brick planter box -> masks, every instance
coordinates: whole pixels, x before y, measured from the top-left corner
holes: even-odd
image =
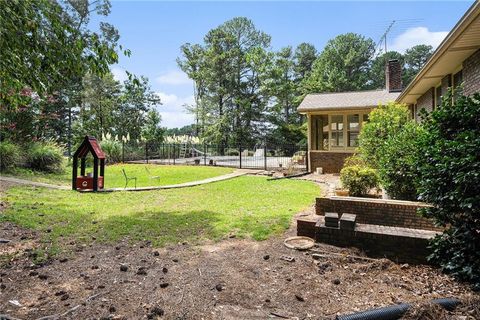
[[[316,213],[323,216],[325,212],[350,213],[355,214],[357,223],[378,225],[437,231],[442,231],[443,229],[435,226],[432,220],[423,217],[416,211],[421,208],[430,206],[422,202],[417,202],[379,199],[366,198],[330,196],[332,197],[316,198]]]

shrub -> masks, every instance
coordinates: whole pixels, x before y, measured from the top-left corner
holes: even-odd
[[[393,199],[408,200],[417,200],[418,176],[418,157],[421,150],[419,142],[423,133],[422,127],[411,120],[404,126],[399,133],[388,139],[382,149],[382,153],[379,157],[379,166],[378,171],[381,184],[387,192]]]
[[[122,145],[120,142],[113,140],[105,139],[100,142],[100,145],[106,156],[106,162],[109,163],[114,163],[121,162],[122,158]]]
[[[357,165],[353,165],[351,166],[347,166],[342,169],[340,173],[340,179],[342,183],[343,187],[348,189],[351,196],[363,196],[367,194],[373,188],[378,188],[378,179],[377,172],[373,169],[365,166]]]
[[[20,151],[18,146],[12,143],[7,141],[2,141],[4,142],[0,142],[0,170],[4,171],[5,170],[9,170],[14,168],[19,164],[20,160]]]
[[[63,151],[61,147],[55,143],[51,141],[46,141],[44,142],[34,142],[29,148],[27,154],[27,165],[34,170],[49,172],[61,172],[63,169]]]
[[[449,226],[445,232],[434,239],[431,246],[433,252],[430,258],[433,262],[439,263],[445,271],[451,273],[458,278],[472,282],[480,290],[480,250],[478,250],[480,242],[480,106],[480,94],[476,93],[471,97],[457,97],[455,103],[452,103],[452,96],[451,92],[442,98],[442,105],[430,114],[424,121],[425,133],[422,137],[421,142],[422,151],[420,164],[420,198],[434,206],[423,211],[426,215],[435,219],[437,223],[443,226]]]
[[[367,123],[363,125],[359,138],[359,150],[362,156],[371,167],[375,168],[379,168],[379,160],[383,150],[383,148],[387,140],[398,134],[406,123],[410,121],[409,110],[406,105],[394,103],[390,103],[386,105],[381,105],[373,110],[369,115],[369,119]]]

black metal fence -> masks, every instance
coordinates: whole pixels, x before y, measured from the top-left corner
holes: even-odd
[[[204,144],[180,143],[175,144],[169,143],[139,143],[141,144],[129,145],[125,144],[122,148],[122,161],[141,161],[147,163],[151,163],[175,165],[204,165],[254,169],[273,170],[307,171],[308,158],[306,145],[284,145],[264,144],[251,147]]]

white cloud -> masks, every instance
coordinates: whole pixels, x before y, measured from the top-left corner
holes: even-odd
[[[174,70],[166,73],[156,78],[156,81],[161,84],[174,85],[181,85],[192,84],[192,80],[188,78],[188,76],[183,72],[178,70]]]
[[[112,73],[115,80],[122,82],[128,79],[128,77],[125,70],[122,68],[117,67],[113,67],[111,70]]]
[[[162,117],[162,125],[169,128],[180,127],[190,124],[194,123],[194,116],[186,112],[185,107],[186,104],[190,105],[194,103],[194,99],[193,95],[188,96],[184,97],[180,97],[174,94],[170,94],[162,92],[155,92],[160,98],[162,105],[158,107],[158,111]]]
[[[435,50],[442,41],[448,33],[447,31],[439,31],[437,32],[431,31],[426,27],[415,27],[407,30],[403,33],[398,36],[393,40],[388,49],[389,51],[394,50],[403,53],[407,49],[420,44],[431,45]]]

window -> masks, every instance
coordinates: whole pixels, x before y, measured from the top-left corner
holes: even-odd
[[[330,145],[333,147],[343,147],[344,145],[344,136],[343,132],[344,128],[344,116],[342,115],[332,115],[331,118],[331,126],[330,124],[331,134]]]
[[[435,93],[435,108],[439,107],[441,105],[442,93],[441,86],[437,87],[436,86]]]
[[[362,119],[363,117],[363,121],[361,122],[365,123],[368,122],[369,118],[369,114],[363,114]]]
[[[326,115],[322,115],[320,116],[316,116],[315,119],[316,140],[315,145],[315,150],[328,150],[328,116]]]
[[[461,69],[460,71],[453,75],[453,88],[454,92],[453,101],[455,101],[458,97],[458,96],[462,94],[462,90],[461,87],[463,84],[463,73]]]
[[[358,138],[360,130],[360,115],[358,114],[354,114],[352,115],[348,115],[347,118],[347,146],[350,147],[357,147],[358,145]]]

